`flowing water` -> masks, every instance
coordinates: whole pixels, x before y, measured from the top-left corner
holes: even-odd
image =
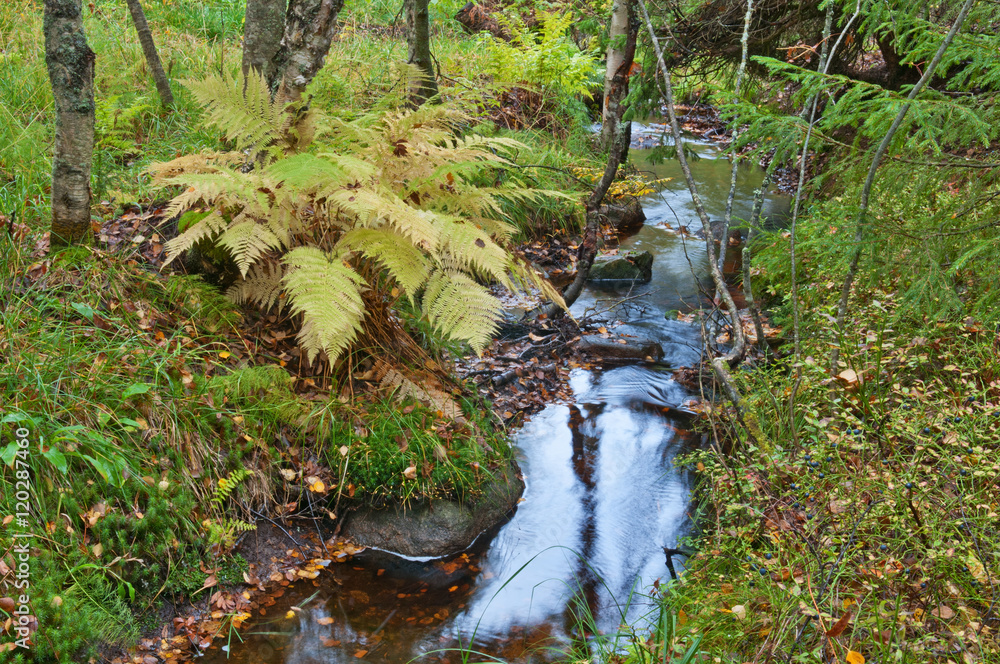
[[[418,562],[370,550],[320,576],[321,585],[291,585],[277,603],[241,643],[209,657],[214,662],[308,664],[369,661],[401,663],[417,658],[440,662],[462,662],[459,646],[510,661],[547,661],[585,634],[614,632],[624,621],[641,622],[654,608],[648,592],[655,581],[669,578],[662,547],[673,546],[688,526],[689,478],[672,464],[675,457],[696,443],[693,435],[667,413],[690,396],[673,380],[666,366],[630,365],[602,371],[577,369],[571,375],[573,404],[552,404],[529,421],[514,439],[527,487],[522,502],[508,522],[482,535],[468,552],[445,559]],[[600,309],[620,331],[661,342],[669,366],[690,364],[699,360],[699,335],[694,326],[665,318],[664,311],[688,309],[699,304],[700,288],[708,278],[703,240],[676,233],[679,225],[695,233],[700,226],[676,162],[647,167],[659,177],[675,178],[660,192],[643,200],[647,224],[621,244],[623,249],[653,252],[653,283],[630,289],[588,289],[572,309],[575,315]],[[694,144],[702,158],[691,165],[712,219],[721,219],[729,186],[730,168],[713,145]],[[740,173],[733,217],[747,218],[761,174],[753,168]],[[781,216],[788,201],[770,196],[764,215]],[[632,159],[641,164],[646,150],[633,150]],[[285,618],[288,607],[302,608]]]

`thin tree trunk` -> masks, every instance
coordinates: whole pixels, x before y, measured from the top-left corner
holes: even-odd
[[[771,181],[772,173],[768,170],[765,175],[760,187],[755,193],[754,203],[750,217],[748,234],[742,252],[743,291],[745,299],[751,315],[758,341],[758,346],[765,357],[770,354],[770,349],[766,342],[759,308],[753,295],[751,274],[752,256],[752,250],[751,246],[759,223],[766,190]]]
[[[269,80],[273,80],[275,65],[275,58],[284,35],[287,0],[247,0],[245,13],[242,64],[242,70],[245,77],[252,68]]]
[[[409,94],[410,102],[417,107],[438,94],[433,58],[430,46],[430,24],[428,4],[428,0],[405,0],[407,23],[408,63],[416,66],[420,71],[420,78],[412,82]]]
[[[611,145],[605,171],[586,202],[586,224],[582,241],[578,251],[576,276],[563,293],[563,300],[567,308],[572,305],[582,292],[597,253],[597,245],[600,217],[598,210],[617,174],[620,166],[625,159],[631,140],[631,123],[618,121],[616,125],[616,132]],[[631,20],[623,53],[623,58],[615,72],[611,87],[627,90],[628,78],[635,56],[639,26],[634,10],[633,0],[627,0],[632,7],[630,12]],[[557,304],[551,302],[539,312],[553,318],[563,310]]]
[[[733,345],[728,353],[710,360],[715,373],[733,404],[739,409],[741,397],[732,380],[729,369],[740,362],[745,352],[746,345],[738,310],[717,263],[711,224],[684,153],[680,128],[676,116],[670,72],[666,67],[661,49],[643,0],[638,0],[639,6],[653,45],[659,67],[664,78],[664,89],[671,128],[675,143],[677,156],[694,204],[706,235],[706,245],[708,262],[715,287],[723,301],[731,319],[731,327],[733,331]]]
[[[336,20],[345,0],[291,0],[286,17],[284,35],[274,59],[275,67],[270,81],[278,99],[288,103],[298,101],[305,89],[322,66],[337,28]]]
[[[931,79],[945,52],[959,31],[976,0],[966,0],[952,26],[919,80],[913,87],[907,97],[907,101],[901,108],[882,141],[875,151],[862,192],[854,237],[854,251],[842,286],[836,321],[838,343],[842,337],[848,306],[848,302],[853,283],[857,273],[867,222],[867,215],[871,193],[878,168],[895,134],[909,110],[913,100]],[[839,342],[834,348],[831,355],[831,373],[836,374],[839,362]]]
[[[806,105],[809,109],[809,122],[804,139],[800,160],[799,176],[794,200],[790,230],[790,246],[791,296],[793,315],[793,360],[795,371],[795,380],[790,391],[788,404],[789,422],[793,443],[793,449],[798,449],[799,443],[798,428],[795,423],[796,399],[802,380],[800,322],[798,290],[797,235],[797,223],[808,160],[808,149],[812,131],[817,119],[816,114],[819,95],[815,93]],[[834,7],[834,3],[827,6],[818,72],[825,75],[827,66],[828,44],[832,30]]]
[[[734,343],[733,348],[722,358],[731,365],[738,363],[745,350],[745,338],[738,317],[738,311],[718,266],[710,220],[698,190],[682,147],[682,137],[674,106],[673,93],[670,73],[665,64],[659,42],[647,12],[644,0],[637,0],[653,44],[659,66],[664,79],[664,89],[671,128],[675,143],[677,156],[694,204],[706,235],[706,247],[711,274],[716,288],[719,292],[732,319]]]
[[[627,78],[625,87],[615,84],[617,73],[626,56],[628,36],[633,21],[632,0],[614,0],[609,30],[609,42],[607,50],[600,145],[602,149],[609,150],[616,134],[617,124],[621,117],[620,107],[627,91]]]
[[[173,106],[174,100],[167,76],[162,65],[149,27],[143,9],[139,0],[126,0],[145,58],[150,69],[163,107]]]
[[[96,56],[87,43],[82,20],[82,0],[44,0],[44,35],[46,62],[54,96],[56,112],[56,130],[51,193],[52,217],[50,238],[53,245],[66,245],[79,242],[90,236],[90,179],[94,140],[95,105],[93,85]]]
[[[723,229],[718,260],[719,271],[724,270],[725,257],[728,245],[728,238],[732,215],[732,211],[737,185],[739,156],[734,152],[732,158],[731,179],[729,193],[727,199],[723,222]],[[745,16],[743,33],[741,39],[741,58],[734,87],[733,97],[738,103],[741,86],[745,73],[748,56],[748,41],[753,8],[753,0],[747,0],[747,8]],[[737,116],[733,123],[733,134],[732,145],[735,147],[739,132],[739,121]]]

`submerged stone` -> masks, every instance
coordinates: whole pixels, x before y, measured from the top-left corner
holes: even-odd
[[[597,257],[591,269],[588,280],[593,282],[610,283],[618,282],[627,283],[648,283],[652,277],[652,270],[653,256],[648,250],[641,253],[630,255],[602,256]]]

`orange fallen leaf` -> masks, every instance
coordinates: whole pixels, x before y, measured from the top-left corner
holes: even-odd
[[[848,664],[865,664],[865,660],[864,656],[860,653],[856,651],[850,650],[847,654],[845,658]]]

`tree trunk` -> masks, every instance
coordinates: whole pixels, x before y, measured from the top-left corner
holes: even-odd
[[[605,150],[610,149],[621,113],[621,103],[627,92],[627,77],[624,88],[620,85],[615,85],[616,75],[626,57],[628,45],[632,14],[630,0],[614,0],[609,30],[609,42],[607,50],[607,61],[604,88],[602,122],[600,141],[601,148]],[[632,56],[634,57],[634,39],[632,39]]]
[[[742,360],[746,347],[746,339],[743,332],[738,310],[717,263],[711,224],[684,153],[680,128],[677,120],[670,73],[665,63],[660,45],[647,11],[644,0],[637,0],[643,20],[647,27],[664,83],[664,90],[672,134],[674,138],[678,160],[698,215],[706,234],[706,246],[708,263],[714,284],[730,316],[733,338],[733,345],[731,350],[723,356],[711,358],[711,365],[735,407],[739,408],[741,397],[733,382],[729,368],[735,366]]]
[[[56,112],[56,130],[51,193],[52,219],[50,236],[52,245],[72,244],[85,239],[90,233],[90,179],[94,140],[95,107],[93,85],[96,56],[87,43],[82,21],[82,0],[44,0],[44,35],[46,62],[54,96]]]
[[[617,102],[614,108],[614,130],[605,171],[586,202],[586,224],[582,241],[579,247],[575,278],[563,293],[564,304],[568,307],[578,298],[583,289],[596,256],[600,216],[598,210],[627,155],[631,139],[631,123],[621,123],[622,107]],[[614,72],[610,86],[613,100],[623,100],[628,90],[628,80],[635,54],[639,24],[633,0],[626,0],[629,21],[626,27],[626,41],[622,51],[623,57]],[[561,309],[553,303],[541,309],[541,313],[551,317],[558,315]]]
[[[173,105],[174,100],[167,76],[163,68],[141,4],[139,0],[126,0],[140,43],[144,52],[145,58],[153,76],[162,105],[168,107]]]
[[[273,80],[275,64],[274,59],[277,53],[284,33],[287,4],[286,0],[247,0],[245,15],[242,63],[242,70],[245,77],[252,68],[260,73],[268,80]]]
[[[283,37],[274,58],[274,70],[270,80],[272,89],[276,90],[276,97],[285,102],[298,101],[305,89],[322,66],[337,28],[336,18],[344,4],[344,0],[291,0],[287,13]]]
[[[412,104],[419,106],[432,97],[438,94],[433,58],[430,47],[430,25],[428,5],[428,0],[405,0],[405,4],[407,24],[408,63],[416,66],[420,71],[420,77],[412,82],[409,93],[409,97]]]

